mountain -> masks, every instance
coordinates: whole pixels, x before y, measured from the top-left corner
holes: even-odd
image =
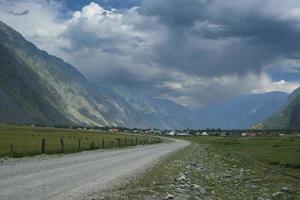
[[[107,125],[124,125],[132,123],[126,112],[117,105],[115,101],[90,83],[84,76],[73,67],[59,58],[49,55],[47,52],[39,50],[36,46],[26,40],[18,33],[3,23],[0,23],[0,97],[0,122],[28,123],[65,124],[76,124],[102,126]]]
[[[40,123],[52,125],[59,124],[89,125],[94,126],[109,126],[144,127],[170,128],[171,127],[182,128],[184,120],[179,116],[172,117],[168,109],[164,110],[160,104],[169,105],[181,109],[185,108],[170,101],[148,98],[130,93],[126,93],[126,90],[121,90],[113,89],[107,90],[92,84],[75,68],[61,59],[51,55],[44,51],[40,50],[34,45],[23,38],[22,35],[0,21],[0,122],[23,123]]]
[[[177,104],[172,101],[164,99],[159,98],[155,98],[144,95],[138,91],[134,91],[124,87],[107,87],[100,86],[100,88],[104,90],[113,97],[118,104],[127,109],[131,113],[131,117],[140,127],[151,128],[156,127],[154,128],[181,129],[191,126],[191,110],[184,106]]]
[[[290,95],[285,106],[277,113],[263,121],[253,126],[252,128],[257,129],[299,129],[300,127],[300,88],[298,88],[292,93]]]
[[[232,98],[225,101],[210,104],[206,106],[200,108],[195,111],[194,115],[197,120],[193,123],[197,126],[195,127],[218,128],[228,129],[235,128],[248,128],[252,125],[272,115],[280,109],[285,103],[288,97],[288,94],[281,92],[270,92],[272,93],[258,94],[248,95],[244,95]]]
[[[218,103],[212,104],[196,109],[192,109],[175,103],[169,100],[150,97],[139,92],[122,87],[95,85],[87,80],[77,69],[59,58],[39,49],[33,44],[27,41],[17,32],[0,21],[0,122],[19,123],[38,123],[50,125],[76,125],[99,126],[121,126],[126,127],[179,129],[190,128],[247,128],[252,124],[270,116],[284,104],[288,94],[278,92],[266,94],[242,96]]]

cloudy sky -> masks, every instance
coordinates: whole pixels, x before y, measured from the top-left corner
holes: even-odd
[[[197,106],[243,94],[258,93],[274,91],[281,91],[290,92],[300,86],[300,0],[238,0],[107,0],[0,0],[0,20],[11,26],[24,35],[24,37],[48,52],[62,58],[76,67],[90,80],[98,84],[120,85],[141,91],[152,96],[167,98],[189,106]]]

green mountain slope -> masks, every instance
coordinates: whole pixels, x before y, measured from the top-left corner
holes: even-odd
[[[253,126],[253,128],[258,129],[299,129],[300,127],[300,88],[298,88],[290,95],[288,99],[287,104],[282,110],[273,116],[269,118],[264,121],[257,124]]]

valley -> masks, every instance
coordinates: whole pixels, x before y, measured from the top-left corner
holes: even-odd
[[[300,44],[300,1],[293,0],[283,1],[270,0],[266,1],[176,0],[25,0],[0,0],[0,200],[300,200]]]

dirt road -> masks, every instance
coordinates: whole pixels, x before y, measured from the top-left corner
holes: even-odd
[[[187,146],[189,143],[185,141],[177,140],[175,142],[144,146],[120,150],[101,150],[61,156],[50,156],[46,158],[37,157],[24,159],[3,161],[0,165],[0,200],[47,200],[51,199],[59,200],[80,199],[89,194],[99,191],[117,183],[124,177],[133,175],[149,166],[163,156]]]

